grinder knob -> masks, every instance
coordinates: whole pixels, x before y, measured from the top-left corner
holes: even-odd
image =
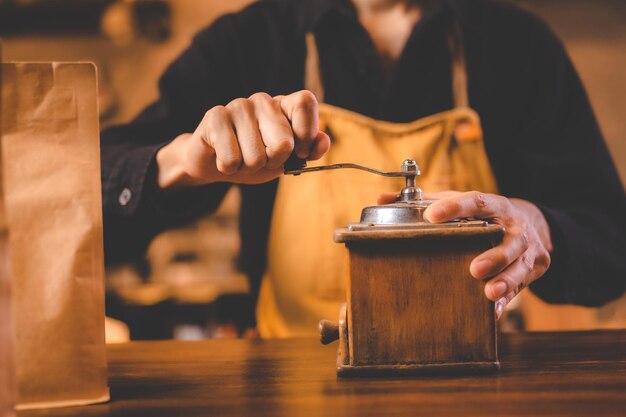
[[[407,175],[405,178],[406,183],[404,188],[400,191],[399,201],[410,202],[421,201],[423,198],[423,193],[421,189],[416,184],[416,177],[421,174],[420,169],[415,160],[408,159],[403,162],[402,169],[401,167],[402,172],[413,173],[413,175]]]
[[[319,323],[320,340],[322,344],[326,345],[331,343],[339,339],[339,324],[336,322],[325,320],[321,320]]]

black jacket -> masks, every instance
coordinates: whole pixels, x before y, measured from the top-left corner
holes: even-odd
[[[152,237],[164,229],[180,225],[216,208],[230,185],[221,183],[163,195],[154,188],[154,156],[157,150],[182,132],[193,132],[207,109],[263,90],[271,95],[286,94],[302,89],[306,31],[313,31],[317,38],[328,103],[388,121],[406,122],[452,108],[450,57],[446,43],[448,23],[456,19],[461,25],[467,58],[470,102],[482,118],[486,148],[502,195],[530,200],[542,210],[550,225],[555,251],[549,271],[530,288],[546,301],[597,306],[623,294],[626,284],[625,195],[581,82],[561,43],[542,21],[515,8],[489,0],[441,1],[417,24],[391,78],[385,75],[372,43],[346,0],[264,0],[255,3],[238,13],[227,15],[196,35],[190,47],[170,65],[160,81],[160,98],[129,124],[111,128],[102,133],[102,168],[106,259],[109,263],[140,258]],[[265,267],[267,239],[277,181],[262,185],[241,186],[242,202],[240,225],[242,241],[240,264],[256,289]]]

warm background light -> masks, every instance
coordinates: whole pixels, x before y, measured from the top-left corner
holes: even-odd
[[[137,31],[129,14],[130,2],[118,1],[101,17],[100,28],[94,28],[91,34],[0,34],[3,38],[5,60],[48,61],[88,60],[96,62],[100,69],[101,87],[100,95],[103,126],[129,120],[148,103],[157,97],[157,79],[166,67],[189,43],[193,34],[223,13],[236,10],[251,2],[247,0],[213,1],[171,0],[170,37],[165,33],[152,33],[152,40]],[[626,2],[619,0],[511,0],[543,17],[564,41],[586,87],[622,179],[626,183],[626,70]],[[175,291],[181,298],[197,297],[214,301],[216,291],[236,292],[245,290],[245,280],[232,269],[232,260],[238,248],[235,216],[238,195],[232,193],[217,220],[204,220],[190,228],[160,236],[150,249],[148,265],[152,268],[148,277],[142,277],[136,268],[123,268],[109,271],[113,282],[117,282],[136,303],[155,303],[172,295],[172,282],[177,282]],[[526,329],[537,330],[607,327],[626,327],[626,297],[601,309],[586,309],[574,307],[547,307],[528,295],[521,309]],[[179,337],[216,336],[230,331],[215,327],[210,331],[178,326]],[[217,233],[229,243],[216,258],[208,253],[220,246],[209,238]],[[163,264],[160,260],[177,257],[176,252],[188,255],[198,252],[197,258]],[[210,276],[206,280],[193,278],[195,273]],[[196,290],[184,291],[189,284]],[[178,243],[186,239],[196,243]]]

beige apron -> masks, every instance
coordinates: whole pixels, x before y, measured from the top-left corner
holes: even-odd
[[[335,244],[332,237],[335,229],[358,221],[362,207],[376,204],[379,194],[400,191],[403,179],[385,178],[355,170],[337,170],[303,175],[280,177],[268,244],[268,268],[262,282],[257,309],[258,328],[262,337],[294,337],[315,335],[319,319],[336,319],[341,305],[345,301],[348,256],[344,245]],[[348,162],[356,163],[383,170],[397,170],[405,158],[416,159],[423,173],[417,182],[427,193],[447,190],[497,192],[496,183],[484,149],[478,114],[469,108],[464,56],[457,36],[450,44],[453,61],[453,88],[455,99],[454,109],[408,123],[392,123],[375,120],[353,112],[325,104],[320,104],[320,126],[331,135],[332,145],[330,151],[312,166]],[[315,38],[308,34],[305,84],[322,102],[324,96]],[[462,124],[465,129],[456,129]]]

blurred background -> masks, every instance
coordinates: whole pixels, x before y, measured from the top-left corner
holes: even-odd
[[[8,61],[93,61],[98,65],[100,81],[99,101],[102,127],[129,120],[157,96],[157,80],[166,67],[189,43],[194,33],[209,24],[218,16],[244,7],[250,0],[0,0],[0,36],[3,40],[4,59]],[[246,336],[247,282],[234,266],[239,246],[237,227],[238,194],[233,190],[217,213],[183,229],[163,233],[152,242],[145,260],[133,265],[125,265],[107,269],[107,315],[112,318],[107,322],[107,338],[109,342],[137,339],[231,337]],[[620,0],[506,0],[534,12],[548,22],[565,43],[587,89],[623,183],[626,177],[626,1]],[[532,330],[563,330],[626,327],[626,297],[600,309],[547,306],[526,291],[500,323],[503,331]]]

